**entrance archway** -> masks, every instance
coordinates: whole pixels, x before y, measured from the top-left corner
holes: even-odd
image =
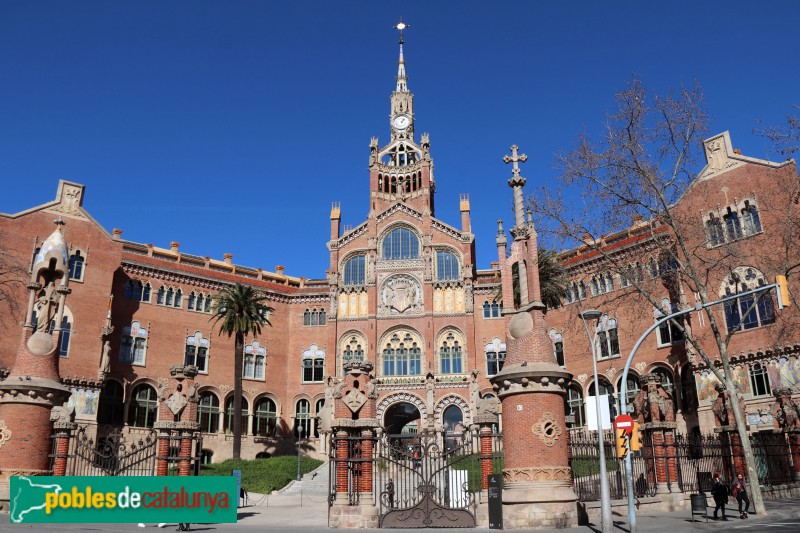
[[[413,434],[417,433],[419,429],[421,416],[418,408],[410,402],[401,402],[393,405],[386,409],[383,419],[383,425],[386,432],[390,435],[409,434]]]

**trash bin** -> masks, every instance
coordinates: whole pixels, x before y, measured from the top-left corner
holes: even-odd
[[[691,505],[692,521],[695,522],[695,514],[702,514],[705,518],[708,523],[708,516],[707,512],[708,506],[707,501],[707,497],[705,493],[702,492],[697,494],[691,494],[690,497]]]

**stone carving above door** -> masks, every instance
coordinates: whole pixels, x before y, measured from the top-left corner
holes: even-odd
[[[413,276],[405,274],[400,274],[389,277],[383,284],[379,294],[379,305],[378,316],[397,315],[411,315],[422,314],[424,310],[422,289],[419,280]]]

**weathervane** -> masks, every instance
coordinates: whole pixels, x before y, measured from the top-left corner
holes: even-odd
[[[399,37],[400,35],[399,43],[402,44],[404,43],[404,30],[409,27],[410,27],[410,25],[403,22],[402,17],[401,17],[399,22],[393,27],[399,31]]]

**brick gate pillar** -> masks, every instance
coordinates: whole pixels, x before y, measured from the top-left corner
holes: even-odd
[[[678,492],[677,481],[677,463],[674,436],[676,429],[674,399],[662,386],[660,374],[651,373],[640,377],[640,389],[633,401],[633,415],[637,420],[646,436],[645,441],[651,444],[642,451],[646,460],[647,482],[656,484],[658,493]]]
[[[506,356],[505,366],[491,380],[501,402],[504,440],[504,490],[503,494],[504,526],[509,529],[539,527],[572,527],[578,524],[577,498],[570,484],[567,429],[565,425],[565,400],[566,390],[572,375],[556,363],[552,344],[546,332],[544,317],[545,306],[541,301],[538,267],[537,235],[529,216],[526,221],[522,189],[526,180],[521,176],[518,163],[526,160],[515,144],[503,161],[513,163],[512,176],[508,183],[514,192],[515,223],[510,232],[514,240],[507,255],[505,232],[499,227],[497,240],[498,256],[502,271],[503,293],[503,315],[510,318],[507,323]]]
[[[157,459],[156,474],[160,476],[169,475],[170,462],[177,461],[177,476],[188,476],[192,474],[191,464],[193,456],[193,434],[200,428],[197,419],[197,386],[194,379],[198,371],[196,366],[173,365],[170,369],[170,378],[160,379],[158,418],[154,425],[154,429],[158,430]],[[171,446],[173,435],[178,435],[177,457]]]
[[[379,424],[376,418],[376,401],[377,397],[375,377],[371,373],[373,366],[369,361],[352,361],[344,364],[345,377],[341,379],[330,379],[326,388],[326,398],[331,398],[333,404],[331,430],[335,435],[335,459],[336,492],[334,503],[329,509],[329,528],[378,528],[379,518],[375,490],[374,476],[375,440]]]
[[[370,429],[365,429],[361,431],[361,474],[359,487],[360,495],[360,502],[364,504],[374,504],[373,487],[373,474],[374,448],[374,432]]]
[[[479,435],[481,458],[480,462],[481,466],[482,490],[488,490],[488,477],[493,473],[492,456],[492,431],[491,426],[483,425],[480,430]]]
[[[718,396],[712,407],[716,426],[713,432],[720,434],[723,452],[724,470],[723,475],[725,479],[732,480],[738,473],[747,474],[746,464],[743,452],[742,445],[736,426],[730,399],[728,392],[722,384],[717,384],[715,388]],[[740,396],[739,401],[740,412],[744,415],[746,414],[743,401]]]
[[[67,463],[69,452],[70,442],[72,431],[78,426],[74,423],[68,421],[64,422],[54,422],[54,446],[53,476],[66,476]]]
[[[784,431],[788,440],[789,448],[794,476],[795,481],[800,481],[800,406],[791,398],[792,390],[785,388],[778,388],[773,391],[776,401],[772,408],[772,412],[775,428]]]
[[[9,498],[10,475],[49,475],[51,471],[50,454],[52,450],[51,435],[54,421],[71,422],[72,410],[63,406],[72,392],[60,382],[59,365],[59,348],[62,332],[61,327],[67,295],[72,291],[69,287],[68,249],[60,229],[64,222],[59,219],[54,232],[43,242],[39,253],[35,256],[30,279],[27,286],[28,298],[26,317],[21,329],[15,358],[9,374],[0,384],[0,508],[5,508]],[[38,318],[37,324],[33,322],[34,312]]]

